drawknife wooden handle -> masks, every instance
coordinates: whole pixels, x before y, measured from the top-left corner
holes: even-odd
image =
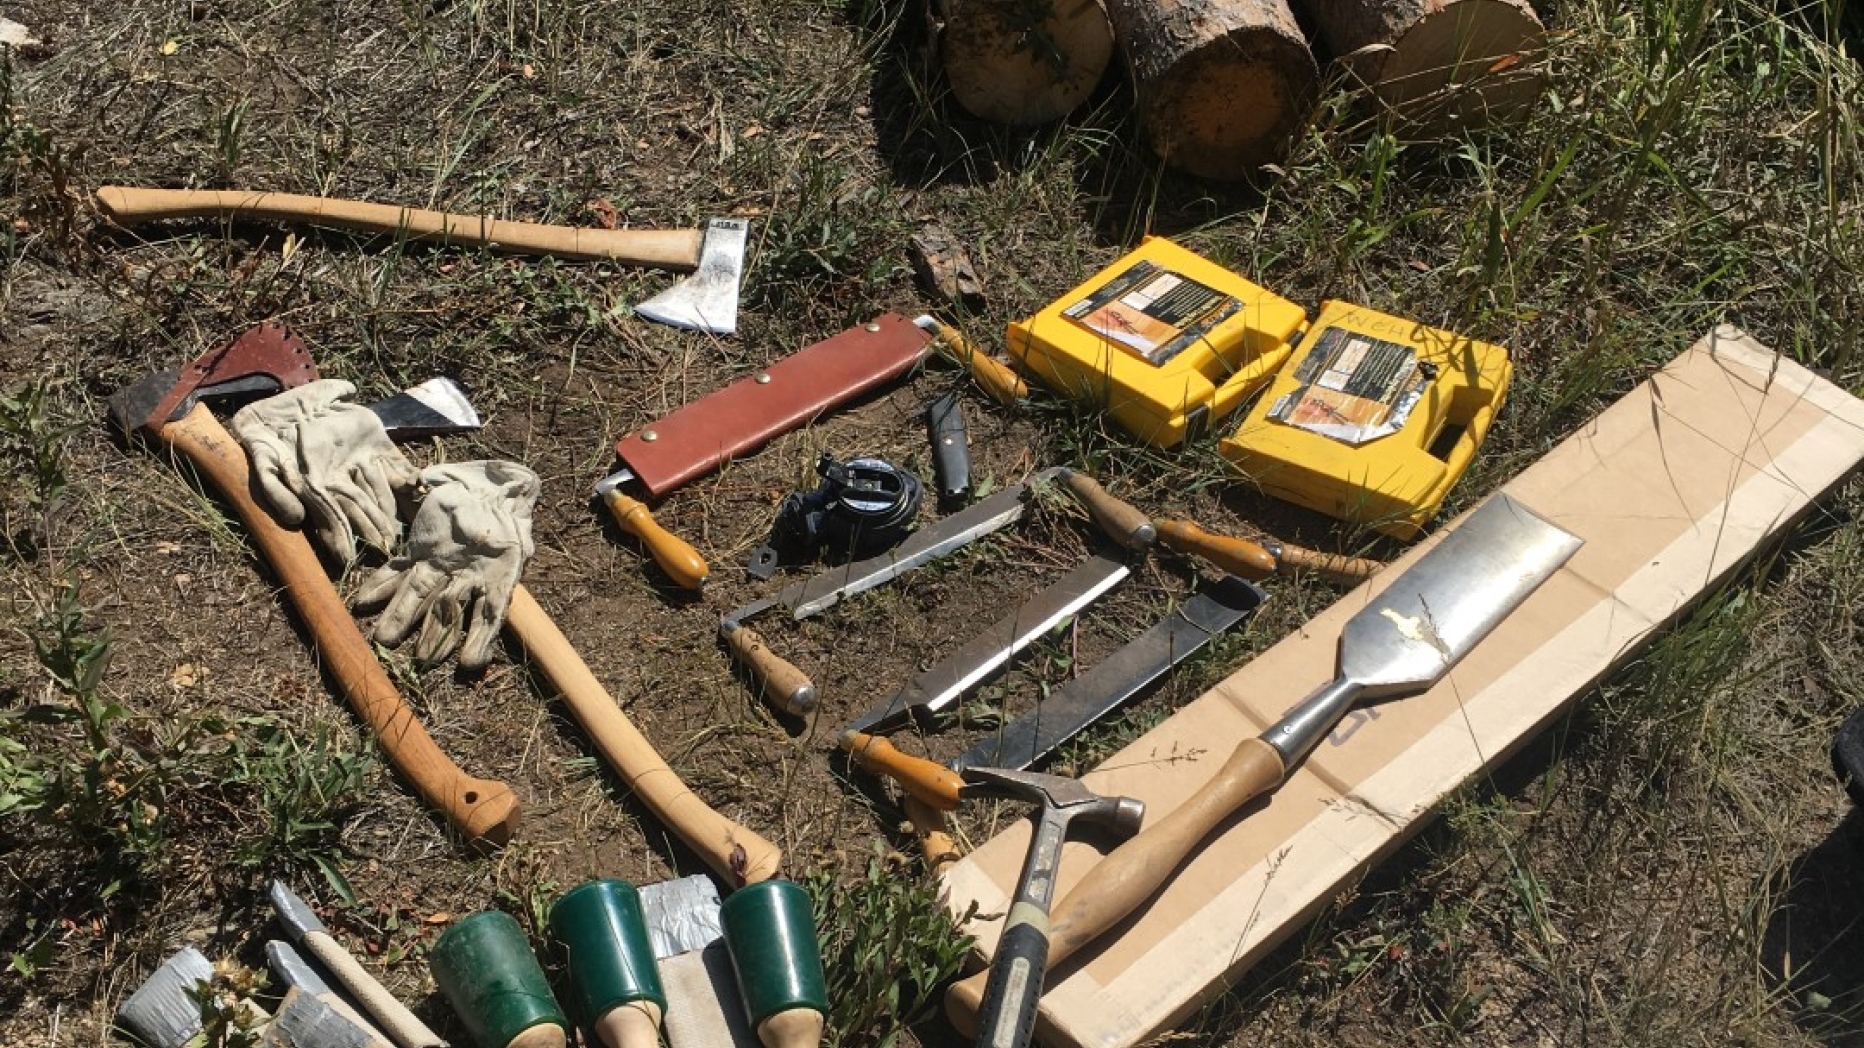
[[[1384,566],[1381,561],[1335,554],[1329,554],[1297,546],[1279,545],[1276,551],[1280,564],[1293,568],[1311,571],[1336,583],[1354,585],[1373,576]]]
[[[1143,552],[1152,546],[1158,535],[1152,520],[1132,505],[1111,495],[1094,478],[1070,469],[1062,469],[1058,478],[1087,509],[1105,533],[1125,548],[1137,552]]]
[[[507,613],[506,626],[556,689],[605,759],[656,816],[733,887],[764,880],[776,874],[782,853],[771,842],[715,811],[689,789],[623,712],[526,587],[518,585]]]
[[[851,730],[842,737],[840,744],[858,766],[871,774],[888,776],[894,779],[909,796],[938,811],[955,810],[961,801],[960,792],[964,784],[962,777],[947,766],[903,753],[886,738]]]
[[[773,651],[761,635],[740,623],[728,620],[720,624],[720,634],[734,658],[759,682],[763,692],[779,709],[796,716],[806,717],[817,708],[818,696],[814,684],[802,670]]]
[[[1255,542],[1210,532],[1189,521],[1163,520],[1157,524],[1160,541],[1168,548],[1182,554],[1202,557],[1226,572],[1253,581],[1259,581],[1274,573],[1277,567],[1277,559],[1267,548]]]
[[[1213,777],[1180,806],[1107,854],[1056,906],[1050,917],[1049,965],[1053,967],[1136,910],[1163,886],[1190,852],[1225,819],[1257,797],[1278,787],[1285,771],[1279,752],[1259,737],[1242,742]],[[946,995],[946,1012],[954,1026],[973,1037],[988,971],[954,984]]]
[[[621,529],[641,541],[659,566],[677,585],[689,590],[701,590],[708,577],[710,567],[691,545],[658,524],[645,504],[617,490],[611,489],[603,493],[602,500]]]
[[[213,483],[237,513],[311,635],[319,658],[357,714],[369,726],[390,762],[428,804],[442,811],[455,828],[475,843],[503,845],[515,828],[520,816],[518,799],[506,783],[469,777],[441,751],[392,683],[303,533],[284,529],[251,497],[249,463],[242,447],[204,405],[197,405],[180,419],[161,426],[154,435],[184,456]]]
[[[697,265],[703,233],[699,230],[605,229],[558,226],[504,220],[359,201],[283,193],[234,190],[168,190],[105,185],[96,191],[96,200],[111,220],[124,226],[160,219],[215,218],[303,223],[318,227],[405,236],[410,240],[430,241],[579,260],[609,261],[665,269],[692,269]]]

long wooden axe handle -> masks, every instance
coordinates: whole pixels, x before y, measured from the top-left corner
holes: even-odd
[[[251,498],[249,463],[242,447],[205,406],[197,404],[181,418],[152,429],[156,438],[187,458],[198,472],[208,478],[237,513],[311,635],[318,656],[358,716],[369,726],[390,763],[429,805],[439,809],[458,830],[475,844],[503,845],[515,828],[520,815],[518,798],[506,783],[467,776],[438,746],[392,683],[303,533],[283,528]]]
[[[550,617],[523,585],[518,586],[507,612],[506,625],[556,689],[603,756],[656,816],[733,887],[768,879],[777,872],[782,852],[768,840],[717,812],[691,791],[623,712]]]
[[[302,223],[318,227],[405,236],[410,240],[429,241],[578,260],[608,261],[663,269],[690,270],[697,266],[703,237],[701,230],[607,229],[558,226],[456,214],[385,204],[293,194],[235,190],[167,190],[105,185],[96,190],[96,200],[111,220],[126,227],[151,220],[217,218]]]

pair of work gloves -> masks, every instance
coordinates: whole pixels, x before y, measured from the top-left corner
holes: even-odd
[[[437,664],[458,649],[458,666],[471,672],[488,666],[514,590],[533,551],[532,510],[541,487],[536,473],[518,463],[494,460],[441,464],[417,470],[391,441],[379,417],[366,406],[349,402],[355,386],[342,380],[320,379],[242,408],[233,418],[233,428],[250,457],[255,498],[285,527],[305,530],[326,553],[348,565],[358,556],[358,542],[392,554],[402,531],[402,507],[413,507],[405,550],[369,575],[351,602],[360,611],[383,609],[372,631],[377,642],[394,648],[413,634],[416,660]]]

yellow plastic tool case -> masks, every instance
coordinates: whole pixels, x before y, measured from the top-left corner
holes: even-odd
[[[1236,469],[1270,495],[1403,539],[1410,539],[1434,516],[1451,487],[1469,465],[1502,403],[1513,372],[1506,349],[1347,303],[1328,301],[1300,347],[1234,433],[1219,442],[1219,451]]]
[[[1008,325],[1008,353],[1055,392],[1107,411],[1124,430],[1154,446],[1170,448],[1203,432],[1261,388],[1290,356],[1293,342],[1307,323],[1302,308],[1163,238],[1152,238],[1031,318]]]

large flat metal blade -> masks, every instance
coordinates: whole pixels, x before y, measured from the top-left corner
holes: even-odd
[[[1130,568],[1120,562],[1096,554],[1063,578],[1018,607],[1012,614],[981,632],[948,657],[919,675],[892,697],[867,711],[847,729],[870,733],[880,727],[895,724],[920,712],[939,712],[974,685],[1008,662],[1015,654],[1069,616],[1087,606],[1130,574]]]
[[[1195,595],[1162,620],[1081,675],[1055,690],[1034,709],[989,734],[950,765],[955,770],[977,767],[1025,769],[1106,714],[1123,705],[1227,629],[1248,618],[1267,597],[1260,588],[1235,576],[1227,576]]]
[[[1583,541],[1544,519],[1506,495],[1497,495],[1481,506],[1346,623],[1338,646],[1340,678],[1359,687],[1362,698],[1416,690],[1433,684],[1575,553]]]
[[[1045,469],[1034,474],[1024,483],[1007,487],[960,511],[913,532],[894,549],[875,557],[834,568],[779,592],[775,602],[789,606],[796,621],[818,613],[847,598],[886,583],[904,573],[958,549],[1021,518],[1026,510],[1026,493],[1034,485],[1054,477],[1056,469]]]

